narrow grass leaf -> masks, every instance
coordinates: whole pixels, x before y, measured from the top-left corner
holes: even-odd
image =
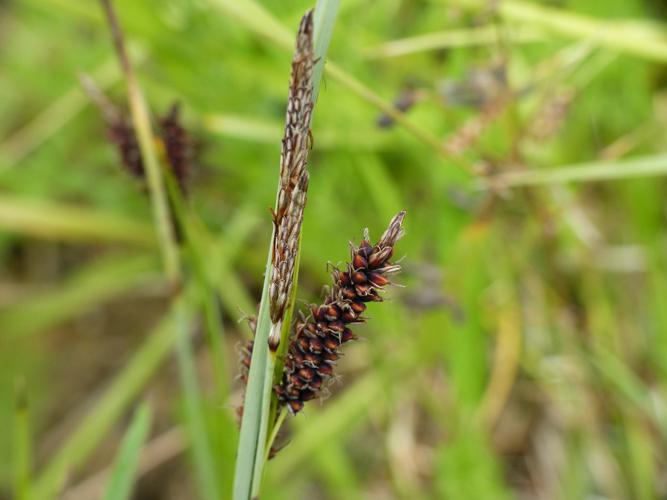
[[[462,47],[493,45],[499,41],[499,29],[494,26],[483,26],[475,28],[452,30],[431,33],[390,41],[364,51],[367,58],[391,58],[428,51]],[[544,38],[537,30],[518,30],[510,34],[512,44],[540,41]]]
[[[643,177],[662,176],[667,174],[667,154],[652,155],[613,162],[592,162],[547,169],[531,169],[497,175],[489,179],[476,181],[475,186],[479,189],[488,189],[495,186],[506,188],[522,186],[563,184],[570,183],[605,181]]]
[[[325,58],[333,33],[339,7],[339,0],[317,0],[314,15],[314,33],[313,46],[315,57],[315,65],[313,69],[313,94],[312,99],[315,104],[318,97],[320,85],[325,64]]]
[[[119,451],[116,457],[103,500],[126,500],[130,498],[137,473],[137,467],[143,445],[149,433],[151,425],[151,413],[150,408],[145,402],[136,410],[129,428],[122,440]]]
[[[220,498],[216,477],[216,467],[207,435],[200,388],[197,379],[194,355],[191,344],[191,332],[194,326],[193,320],[194,304],[189,304],[184,300],[178,303],[175,312],[174,324],[172,330],[175,340],[176,350],[183,393],[185,400],[185,410],[186,424],[191,443],[194,460],[195,471],[201,497],[207,500],[216,500]]]
[[[174,338],[172,331],[175,319],[174,314],[179,298],[169,314],[161,321],[114,379],[94,407],[86,414],[73,432],[66,440],[64,444],[47,463],[43,471],[35,481],[34,498],[38,500],[51,498],[60,491],[66,481],[67,474],[78,469],[85,461],[100,442],[116,420],[148,381],[155,371],[163,362],[173,346]],[[187,287],[184,293],[188,293]]]
[[[32,477],[32,443],[30,427],[30,416],[25,385],[24,383],[17,384],[14,426],[12,434],[13,448],[13,486],[14,498],[17,500],[28,500],[30,497],[30,489]]]
[[[0,198],[0,229],[23,235],[57,241],[72,241],[89,243],[112,242],[125,243],[153,248],[156,242],[151,230],[151,226],[139,221],[118,215],[100,212],[94,208],[22,198],[14,195],[2,194]]]
[[[63,283],[58,284],[57,288],[40,294],[36,294],[25,300],[11,303],[5,307],[0,307],[0,322],[3,326],[3,334],[15,336],[30,335],[46,329],[58,323],[75,317],[118,295],[140,286],[159,281],[157,259],[146,256],[129,257],[124,255],[102,258],[86,265]]]
[[[498,5],[498,12],[501,17],[515,24],[523,22],[533,28],[539,28],[568,37],[578,39],[587,39],[602,47],[628,54],[660,62],[667,62],[667,40],[664,35],[666,29],[665,25],[647,24],[639,26],[634,23],[603,20],[557,8],[519,0],[508,0]],[[485,2],[478,0],[455,0],[456,4],[467,7],[486,8]]]

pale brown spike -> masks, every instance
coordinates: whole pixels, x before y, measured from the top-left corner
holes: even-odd
[[[308,174],[306,168],[310,144],[310,127],[313,105],[312,98],[313,88],[312,75],[314,62],[313,43],[313,14],[312,9],[302,18],[297,35],[296,45],[292,63],[284,136],[281,149],[280,178],[280,186],[273,218],[275,227],[272,245],[272,267],[269,290],[270,314],[272,322],[277,325],[283,318],[293,284],[293,275],[305,205],[307,200]],[[278,339],[270,339],[270,346],[277,347]]]
[[[391,247],[403,236],[404,232],[402,226],[406,214],[406,210],[402,210],[395,216],[391,220],[387,229],[378,242],[378,247]]]

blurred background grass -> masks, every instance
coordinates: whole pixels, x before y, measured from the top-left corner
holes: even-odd
[[[314,119],[309,201],[305,216],[299,298],[314,302],[329,279],[325,263],[345,261],[348,240],[357,240],[366,225],[376,237],[397,210],[407,208],[406,237],[398,244],[405,270],[388,303],[369,310],[370,322],[357,330],[366,339],[347,348],[340,379],[323,405],[315,402],[291,422],[285,448],[268,465],[263,498],[639,498],[664,498],[667,494],[667,268],[665,156],[667,30],[660,22],[667,9],[659,0],[558,1],[388,0],[383,2],[342,1],[329,55],[337,66],[325,77]],[[234,407],[240,399],[236,346],[250,335],[241,318],[255,311],[271,228],[267,208],[273,204],[290,58],[288,41],[310,1],[288,0],[278,3],[222,0],[115,1],[140,81],[155,116],[179,100],[199,151],[189,190],[188,230],[196,236],[186,258],[189,281],[180,309],[172,309],[169,289],[160,269],[149,200],[142,185],[122,170],[99,113],[79,88],[77,73],[89,72],[116,102],[125,102],[125,90],[98,3],[75,0],[4,0],[0,5],[0,423],[0,498],[97,498],[123,490],[124,470],[136,469],[135,498],[229,498],[237,436]],[[391,124],[380,112],[391,103],[415,102],[401,123]]]

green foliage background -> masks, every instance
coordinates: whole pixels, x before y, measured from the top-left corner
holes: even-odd
[[[667,197],[665,147],[667,34],[664,5],[648,0],[499,1],[497,11],[473,0],[343,0],[329,53],[331,60],[371,92],[360,92],[353,81],[325,75],[314,120],[309,199],[304,222],[299,298],[314,302],[329,279],[325,263],[345,262],[348,240],[357,240],[366,225],[378,237],[393,213],[407,209],[406,235],[397,248],[406,268],[388,302],[370,308],[368,324],[357,328],[364,340],[348,347],[329,400],[313,403],[290,424],[289,444],[268,464],[262,498],[661,498],[667,495]],[[250,335],[242,319],[258,302],[271,227],[267,207],[273,205],[291,53],[275,39],[277,30],[252,0],[116,0],[139,80],[155,115],[163,114],[173,100],[180,101],[199,151],[189,193],[189,230],[197,236],[185,259],[191,284],[175,311],[161,273],[149,202],[142,186],[121,169],[98,112],[79,89],[77,73],[88,72],[119,103],[126,94],[98,2],[74,0],[5,0],[0,8],[0,429],[0,498],[45,498],[65,490],[77,498],[76,485],[113,464],[136,407],[146,399],[152,409],[152,428],[143,452],[169,431],[181,432],[176,453],[138,475],[135,498],[229,498],[237,437],[233,406],[240,400],[235,347]],[[444,81],[459,82],[504,60],[512,99],[458,158],[437,147],[484,111],[442,101],[437,90]],[[394,39],[469,29],[464,46],[416,52],[398,57],[370,57],[373,49]],[[389,104],[409,81],[424,91],[425,98],[406,115],[409,124],[379,129],[377,99]],[[537,141],[526,134],[549,101],[567,91],[573,99],[554,133]],[[497,190],[482,188],[480,161],[497,173],[523,169],[538,173],[533,186]],[[280,28],[293,33],[309,1],[260,2]],[[539,177],[581,163],[593,164],[596,171],[578,183],[555,183]],[[632,171],[639,156],[655,159],[653,177],[636,177]],[[491,25],[497,39],[484,40],[479,31]],[[194,332],[192,343],[171,333]],[[527,29],[535,35],[529,43],[518,39]],[[606,179],[622,161],[619,178]],[[139,437],[127,453],[142,447]]]

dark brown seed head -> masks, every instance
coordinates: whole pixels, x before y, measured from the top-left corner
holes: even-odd
[[[344,312],[342,318],[344,322],[349,323],[354,322],[358,319],[358,314],[354,312],[355,311],[351,309]]]
[[[327,321],[333,321],[337,319],[340,315],[340,311],[334,306],[331,306],[327,307],[325,312],[324,317]]]
[[[332,362],[338,360],[339,356],[336,352],[328,352],[326,351],[322,353],[322,358],[327,361]]]
[[[369,267],[374,268],[380,267],[388,260],[389,260],[393,252],[393,247],[385,247],[383,248],[378,248],[372,252],[368,259]]]
[[[362,314],[366,309],[366,302],[379,302],[383,300],[378,292],[391,283],[385,275],[399,270],[399,266],[389,262],[395,242],[399,239],[402,233],[401,226],[405,212],[401,212],[391,222],[387,230],[375,246],[371,245],[367,232],[358,247],[351,250],[351,261],[344,270],[334,269],[332,275],[334,282],[322,304],[311,308],[312,319],[297,326],[297,334],[290,342],[282,383],[276,393],[280,402],[288,407],[292,413],[299,412],[305,401],[313,399],[322,388],[323,380],[327,380],[334,376],[334,366],[339,357],[339,349],[342,344],[357,338],[348,325],[364,321]]]

